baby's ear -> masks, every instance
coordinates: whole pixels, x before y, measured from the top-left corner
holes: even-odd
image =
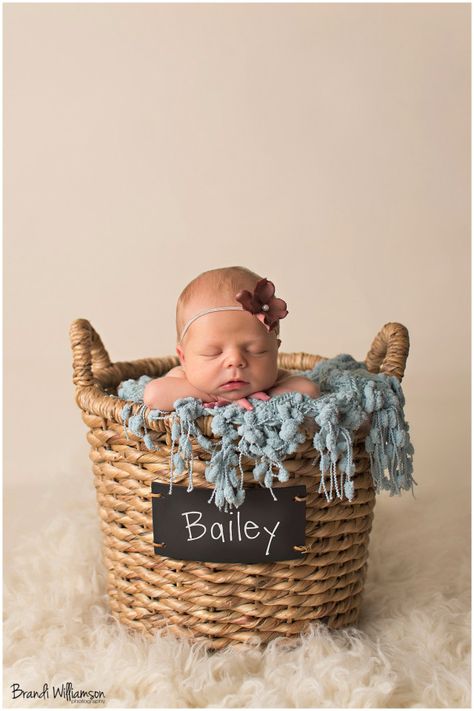
[[[278,338],[277,341],[277,348],[279,348],[281,344],[281,339]]]
[[[177,347],[176,345],[176,352],[179,358],[181,366],[182,365],[184,365],[185,358],[183,349],[178,345]]]

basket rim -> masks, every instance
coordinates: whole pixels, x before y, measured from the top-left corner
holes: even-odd
[[[119,383],[127,379],[136,379],[145,374],[158,378],[180,362],[177,355],[150,358],[112,363],[100,337],[87,319],[77,319],[72,322],[70,329],[70,338],[73,355],[73,382],[76,388],[75,399],[81,410],[115,422],[123,426],[121,414],[125,404],[131,404],[131,413],[136,414],[143,409],[143,404],[121,399],[114,393],[106,390],[116,389]],[[403,377],[410,346],[409,334],[405,326],[397,322],[387,322],[374,339],[364,362],[370,372],[396,376],[401,383]],[[303,352],[286,353],[278,352],[278,365],[289,370],[302,371],[312,369],[318,361],[328,359],[327,357]],[[169,432],[171,419],[176,416],[174,410],[160,420],[149,420],[150,408],[145,408],[145,418],[149,428],[159,432]],[[199,419],[199,424],[203,427],[202,431],[209,431],[213,415],[206,415]]]
[[[160,433],[170,432],[173,418],[177,416],[174,410],[165,415],[159,420],[149,419],[149,414],[154,408],[144,408],[143,403],[135,403],[130,400],[126,400],[113,393],[106,392],[117,388],[120,383],[128,379],[137,379],[143,375],[160,377],[172,367],[179,364],[178,356],[163,356],[154,358],[117,362],[94,371],[94,384],[82,386],[76,389],[76,402],[82,411],[93,414],[123,426],[122,414],[123,408],[127,405],[131,405],[130,416],[135,415],[142,409],[146,420],[147,428]],[[309,369],[301,367],[288,366],[287,361],[298,359],[299,365],[313,361],[327,360],[327,357],[303,352],[278,354],[278,365],[295,371]],[[212,436],[211,425],[213,415],[204,415],[196,420],[199,427],[206,436]]]

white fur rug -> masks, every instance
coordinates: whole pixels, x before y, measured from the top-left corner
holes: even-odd
[[[316,624],[294,648],[282,639],[270,643],[266,649],[256,646],[234,647],[209,655],[203,644],[192,644],[167,637],[156,637],[151,643],[125,630],[108,615],[100,548],[100,536],[92,483],[79,477],[70,485],[50,495],[50,511],[59,510],[46,528],[24,539],[14,552],[15,560],[5,586],[4,660],[5,670],[4,706],[17,707],[101,708],[94,704],[72,704],[57,698],[12,700],[10,684],[17,683],[24,690],[39,690],[72,681],[74,689],[102,690],[106,696],[105,707],[290,707],[384,707],[470,707],[470,573],[468,495],[450,500],[425,485],[416,490],[416,501],[409,492],[400,497],[379,496],[371,540],[368,577],[359,629],[331,632]]]

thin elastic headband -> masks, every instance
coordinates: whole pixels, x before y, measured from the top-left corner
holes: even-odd
[[[209,308],[198,313],[188,320],[183,328],[179,341],[181,343],[186,333],[190,326],[194,321],[202,316],[212,312],[234,310],[246,310],[241,306],[225,306],[221,307],[215,307]]]

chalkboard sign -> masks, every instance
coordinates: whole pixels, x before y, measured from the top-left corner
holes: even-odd
[[[195,488],[189,492],[183,487],[174,486],[170,495],[168,485],[152,482],[152,508],[155,554],[177,559],[210,562],[256,563],[302,558],[303,552],[295,550],[294,546],[303,546],[305,542],[305,486],[277,487],[273,489],[276,501],[267,488],[248,488],[242,505],[227,512],[219,511],[214,502],[208,503],[213,490],[204,488]]]

